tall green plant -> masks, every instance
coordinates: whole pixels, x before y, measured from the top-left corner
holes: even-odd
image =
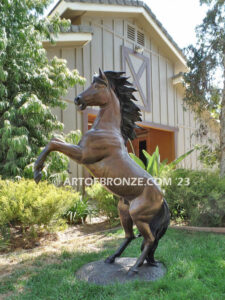
[[[89,197],[80,195],[78,200],[74,203],[66,213],[65,216],[70,224],[78,224],[85,223],[87,216],[91,216],[90,217],[94,214],[95,214],[95,210],[89,206]]]
[[[42,147],[44,147],[51,137],[53,132],[63,130],[63,124],[57,120],[56,116],[52,112],[52,108],[58,108],[65,109],[65,104],[61,99],[67,92],[68,88],[73,86],[78,83],[83,84],[85,79],[80,77],[77,70],[70,71],[66,65],[66,60],[55,58],[48,62],[46,52],[42,45],[42,40],[48,40],[52,41],[55,35],[63,28],[69,27],[70,23],[65,20],[61,20],[56,16],[50,19],[43,19],[43,13],[45,9],[51,1],[47,0],[4,0],[0,2],[0,174],[3,177],[26,176],[25,167],[35,161]],[[55,156],[64,165],[63,157],[55,154]]]
[[[212,119],[220,120],[220,172],[221,176],[225,176],[225,28],[224,24],[225,16],[225,0],[200,0],[200,4],[209,6],[205,17],[200,25],[196,27],[196,33],[197,41],[196,45],[190,45],[186,50],[186,56],[189,58],[187,64],[189,69],[189,73],[186,73],[184,77],[186,85],[186,94],[184,99],[189,106],[200,114],[205,111],[209,111]]]
[[[146,166],[143,161],[134,154],[133,153],[129,153],[129,154],[134,161],[141,167],[154,177],[161,177],[164,173],[169,171],[174,168],[183,160],[195,150],[193,149],[192,149],[187,152],[176,159],[172,162],[168,164],[167,163],[167,159],[161,162],[160,159],[160,155],[158,146],[157,146],[154,153],[151,156],[147,151],[143,150],[143,154],[144,154],[147,160]]]

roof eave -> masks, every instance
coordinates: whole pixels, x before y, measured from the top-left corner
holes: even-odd
[[[62,0],[60,0],[51,11],[49,14],[50,17],[57,13],[61,16],[68,9],[76,11],[84,11],[101,12],[122,13],[120,14],[126,13],[139,14],[143,15],[148,22],[157,34],[164,42],[169,48],[178,60],[182,67],[180,69],[184,72],[188,71],[186,60],[184,56],[179,48],[166,31],[163,27],[159,25],[160,22],[156,19],[155,15],[151,12],[150,8],[144,3],[141,4],[144,6],[138,6],[138,1],[136,6],[132,5],[104,4],[100,3],[74,2],[69,2]]]
[[[92,33],[76,32],[78,33],[72,32],[66,32],[62,33],[59,33],[55,39],[55,41],[53,45],[50,41],[43,41],[43,44],[44,48],[50,48],[58,46],[66,46],[64,47],[71,46],[83,46],[90,42],[92,39]]]

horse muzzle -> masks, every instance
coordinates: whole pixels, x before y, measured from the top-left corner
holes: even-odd
[[[79,109],[80,110],[84,110],[87,106],[87,105],[84,101],[81,96],[77,96],[74,100],[75,105],[77,105]]]

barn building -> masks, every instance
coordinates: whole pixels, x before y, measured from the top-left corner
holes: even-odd
[[[206,137],[200,139],[194,134],[199,127],[199,122],[195,117],[194,113],[183,107],[184,88],[182,82],[182,73],[187,71],[186,60],[181,50],[147,5],[141,1],[119,0],[60,0],[50,13],[50,17],[57,13],[63,18],[70,19],[72,24],[69,31],[58,34],[56,45],[52,46],[49,42],[43,42],[50,60],[55,56],[66,59],[71,70],[75,68],[87,79],[85,87],[77,86],[69,90],[65,100],[69,105],[65,111],[55,110],[58,119],[64,123],[66,132],[80,128],[84,133],[90,127],[97,113],[97,109],[89,108],[82,112],[78,111],[74,104],[74,97],[91,84],[93,73],[98,72],[99,66],[103,70],[125,71],[138,91],[135,96],[138,100],[138,104],[141,109],[143,121],[139,124],[143,129],[137,131],[137,138],[132,142],[136,154],[141,158],[143,149],[152,154],[158,144],[160,152],[161,159],[171,161],[186,152],[195,145],[207,142]],[[207,136],[218,141],[218,127],[206,114],[205,121],[207,129]],[[189,156],[182,163],[184,167],[196,169],[201,167],[196,151]],[[71,162],[70,168],[74,176],[84,177],[84,171],[81,166]]]

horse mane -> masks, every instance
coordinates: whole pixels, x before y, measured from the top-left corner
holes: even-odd
[[[133,86],[128,80],[129,77],[122,76],[126,73],[125,72],[105,71],[104,73],[111,87],[115,93],[118,98],[120,103],[121,117],[121,131],[125,144],[129,138],[132,140],[137,137],[135,133],[135,128],[140,128],[134,123],[138,121],[142,121],[141,117],[141,113],[139,107],[132,101],[138,101],[133,94],[133,92],[137,91]]]

